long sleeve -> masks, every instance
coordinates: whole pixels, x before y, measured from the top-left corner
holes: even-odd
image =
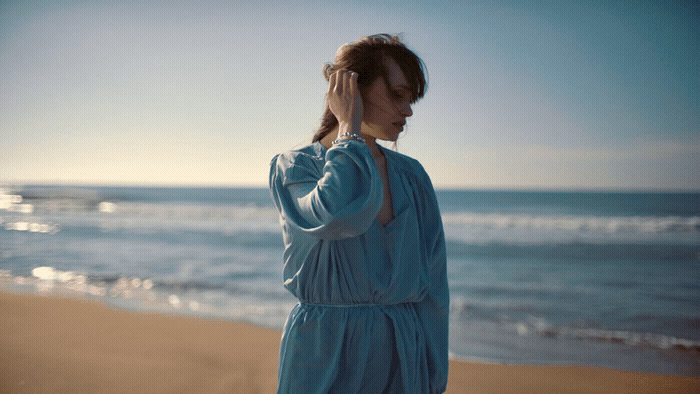
[[[377,215],[382,203],[382,183],[375,163],[366,145],[354,140],[347,140],[335,145],[326,151],[324,164],[319,169],[319,163],[310,155],[299,152],[292,152],[276,156],[271,163],[269,183],[273,200],[287,224],[309,234],[324,239],[342,239],[356,236],[365,232]]]
[[[430,379],[430,392],[442,393],[446,390],[449,364],[448,359],[449,292],[447,279],[446,258],[446,247],[443,227],[436,197],[429,179],[425,173],[425,191],[423,205],[423,217],[430,274],[430,287],[425,297],[417,306],[417,313],[426,337],[428,366]]]

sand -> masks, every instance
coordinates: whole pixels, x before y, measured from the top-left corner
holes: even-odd
[[[111,308],[97,301],[0,292],[0,392],[66,392],[75,393],[116,392],[208,392],[273,393],[276,388],[277,357],[280,335],[279,331],[236,322],[124,311]],[[473,363],[451,360],[448,393],[700,393],[700,377],[671,376],[587,367],[521,366]]]

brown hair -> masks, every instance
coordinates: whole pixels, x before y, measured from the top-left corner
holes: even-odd
[[[397,63],[407,79],[411,92],[411,103],[415,103],[419,99],[423,97],[427,87],[426,74],[426,69],[422,60],[402,43],[398,35],[379,34],[361,38],[353,43],[341,46],[336,53],[334,63],[327,63],[322,71],[327,81],[335,70],[345,69],[359,73],[358,82],[361,91],[381,76],[387,84],[388,78],[388,72],[385,65],[385,60],[390,57]],[[314,136],[312,142],[316,142],[328,134],[339,122],[326,104],[325,111],[321,120],[321,124]]]

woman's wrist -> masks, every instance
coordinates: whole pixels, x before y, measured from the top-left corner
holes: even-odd
[[[364,143],[365,139],[362,137],[360,132],[359,132],[361,124],[357,124],[356,122],[341,122],[339,125],[338,133],[334,143],[349,139],[353,139]]]
[[[349,133],[360,134],[361,126],[362,123],[361,120],[341,120],[338,125],[338,134]]]
[[[356,133],[349,132],[345,132],[343,133],[339,133],[337,137],[332,143],[332,144],[336,144],[346,140],[352,139],[360,142],[364,143],[367,141],[362,136]]]

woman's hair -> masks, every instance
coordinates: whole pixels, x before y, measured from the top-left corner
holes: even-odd
[[[334,71],[344,69],[358,73],[358,85],[361,91],[372,83],[380,76],[388,84],[388,73],[385,63],[386,59],[391,58],[397,63],[404,74],[409,84],[412,104],[423,97],[427,87],[425,66],[422,60],[402,43],[398,35],[378,34],[362,38],[351,44],[345,44],[338,49],[333,63],[328,63],[324,66],[323,74],[327,81]],[[337,125],[338,121],[326,103],[325,111],[321,120],[321,124],[314,136],[312,142],[316,142],[324,137]]]

